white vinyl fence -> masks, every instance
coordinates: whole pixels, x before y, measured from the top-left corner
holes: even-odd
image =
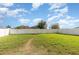
[[[4,36],[9,35],[9,29],[0,29],[0,37]]]
[[[10,29],[10,34],[34,34],[47,33],[56,33],[58,31],[55,29],[51,30],[45,29]]]
[[[69,34],[75,35],[79,35],[79,29],[60,29],[59,28],[58,33]]]
[[[79,29],[0,29],[0,37],[3,36],[5,36],[11,34],[37,34],[50,33],[59,33],[68,34],[79,35]]]

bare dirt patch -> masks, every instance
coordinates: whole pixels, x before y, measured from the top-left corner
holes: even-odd
[[[32,53],[33,47],[32,42],[33,38],[31,39],[29,39],[28,42],[23,45],[23,47],[19,48],[19,52],[21,52],[21,54],[28,54]]]

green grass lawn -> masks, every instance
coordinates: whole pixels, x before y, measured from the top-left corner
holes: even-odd
[[[28,41],[29,38],[30,40],[31,36],[32,35],[8,35],[10,36],[0,37],[0,54],[8,53],[5,51],[11,50],[15,50],[13,49],[17,48],[21,46]]]
[[[32,51],[32,53],[30,52],[29,54],[52,54],[57,55],[72,54],[79,54],[79,36],[68,35],[60,34],[35,34],[37,35],[23,34],[24,35],[21,34],[19,35],[11,35],[3,37],[0,37],[0,54],[7,54],[7,53],[7,51],[11,50],[10,51],[17,49],[18,50],[19,47],[21,47],[31,39],[33,39],[31,43],[32,47],[32,49],[28,49]],[[23,54],[22,51],[16,51],[19,55],[19,53],[22,54]],[[25,49],[24,54],[27,54],[27,52]],[[6,51],[5,53],[4,51],[5,51]]]

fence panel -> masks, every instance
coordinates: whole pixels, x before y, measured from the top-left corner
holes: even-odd
[[[9,35],[9,29],[0,29],[0,37],[4,36]]]

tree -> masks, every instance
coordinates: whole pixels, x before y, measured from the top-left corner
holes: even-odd
[[[46,22],[42,20],[34,27],[41,29],[45,29],[46,27]]]
[[[15,27],[15,29],[31,29],[31,27],[22,25]]]
[[[9,25],[7,26],[5,27],[7,28],[11,28],[11,26]]]
[[[53,25],[52,24],[51,29],[59,29],[60,28],[58,23]]]

